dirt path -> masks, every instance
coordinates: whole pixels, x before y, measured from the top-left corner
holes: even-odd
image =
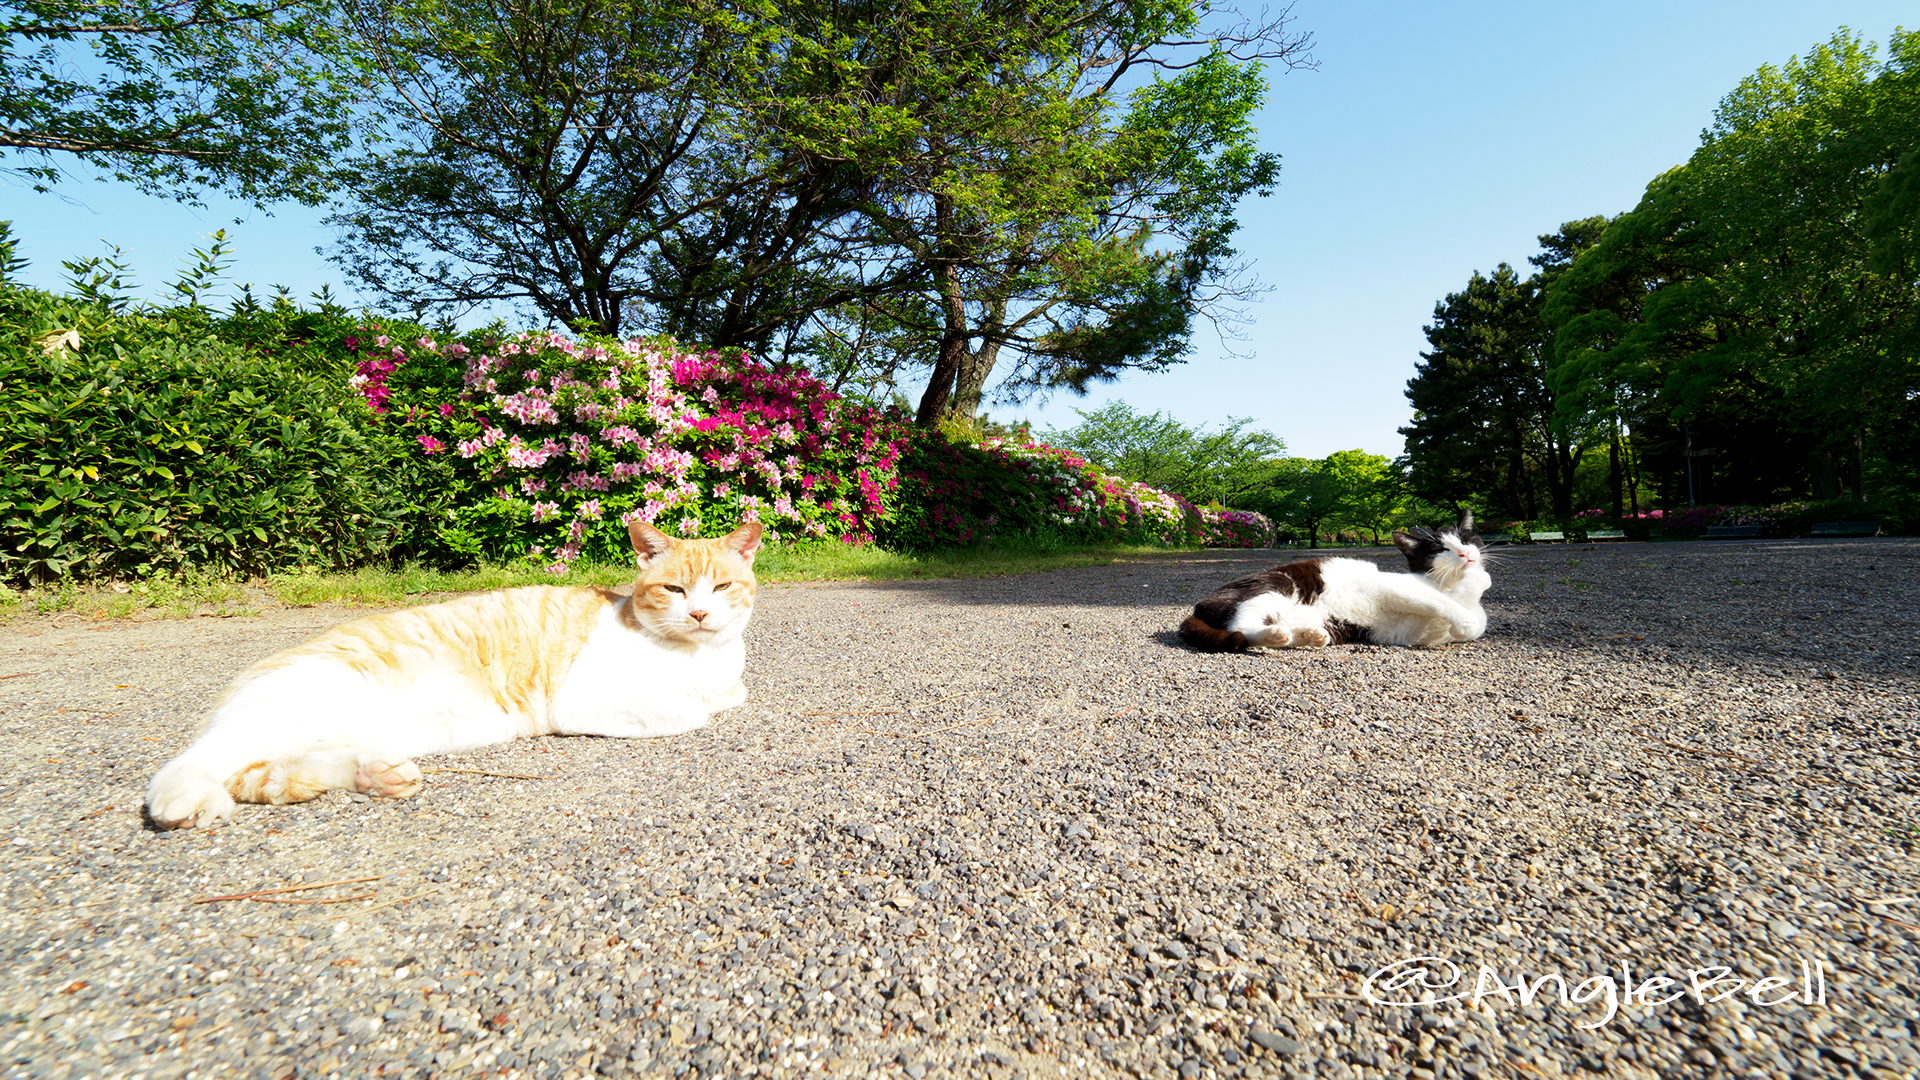
[[[355,612],[304,608],[243,618],[127,623],[31,618],[0,624],[0,811],[4,822],[0,1051],[10,1076],[463,1074],[507,1069],[523,1075],[1296,1075],[1912,1076],[1919,950],[1920,542],[1901,540],[1515,548],[1495,567],[1488,638],[1432,653],[1358,646],[1261,656],[1199,656],[1179,646],[1170,628],[1213,584],[1275,562],[1276,552],[1202,554],[996,580],[766,587],[749,636],[751,701],[703,731],[671,740],[540,739],[439,760],[420,798],[378,803],[336,794],[296,808],[244,807],[226,828],[161,835],[139,820],[141,790],[235,671]],[[1588,996],[1405,1007],[1376,971],[1424,955],[1458,964],[1462,980],[1559,977]],[[1730,969],[1703,999],[1629,990],[1717,966]],[[370,877],[377,880],[273,894],[292,903],[195,898]]]

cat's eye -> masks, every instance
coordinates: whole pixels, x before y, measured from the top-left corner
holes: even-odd
[[[668,591],[675,594],[685,595],[685,591],[682,587],[675,585],[668,584],[668,585],[661,586]]]
[[[713,591],[717,592],[725,590],[731,586],[732,582],[720,582],[713,586]]]

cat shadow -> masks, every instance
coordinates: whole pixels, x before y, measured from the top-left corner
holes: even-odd
[[[1354,558],[1387,559],[1403,568],[1404,562],[1392,549],[1347,549],[1339,551],[1300,548],[1219,550],[1143,556],[1112,564],[1057,569],[999,577],[902,579],[860,582],[858,587],[904,596],[921,596],[963,606],[1029,607],[1053,604],[1126,608],[1168,605],[1192,606],[1226,581],[1293,561],[1339,554]]]
[[[1198,654],[1198,650],[1193,649],[1185,643],[1177,630],[1162,630],[1149,635],[1148,639],[1169,648],[1190,652]]]

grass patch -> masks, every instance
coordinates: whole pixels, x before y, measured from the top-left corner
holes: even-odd
[[[241,581],[204,572],[191,570],[174,577],[157,576],[129,583],[82,585],[65,581],[35,589],[19,590],[0,586],[0,617],[70,613],[89,619],[143,617],[179,618],[195,614],[227,616],[257,614],[263,598]]]
[[[1060,545],[999,546],[953,549],[917,554],[893,552],[870,545],[809,544],[770,547],[755,562],[756,577],[763,582],[850,580],[892,580],[1002,576],[1078,567],[1108,565],[1121,561],[1169,554],[1176,550],[1154,545],[1123,545],[1087,547]]]
[[[67,582],[22,591],[0,587],[0,616],[72,613],[88,619],[254,614],[264,605],[405,606],[457,594],[531,585],[626,587],[634,578],[633,566],[624,564],[580,565],[562,576],[538,568],[489,565],[450,571],[413,566],[362,569],[350,572],[297,571],[246,582],[199,573],[127,583],[82,586]],[[874,546],[819,543],[768,546],[755,561],[756,575],[761,582],[900,580],[1001,576],[1116,563],[1177,553],[1181,551],[1148,544],[1083,547],[1044,542],[1035,544],[957,549],[918,554],[895,553]]]
[[[475,592],[539,584],[618,586],[631,583],[634,574],[631,566],[580,566],[565,575],[554,575],[536,567],[482,566],[461,570],[438,570],[412,565],[395,568],[365,568],[350,572],[305,571],[270,575],[261,586],[278,601],[293,607],[327,603],[383,606],[406,605],[437,594]]]

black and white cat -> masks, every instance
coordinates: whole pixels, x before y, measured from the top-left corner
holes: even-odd
[[[1430,647],[1476,639],[1484,634],[1488,619],[1479,601],[1492,582],[1469,511],[1454,525],[1438,529],[1418,528],[1394,534],[1395,544],[1407,558],[1411,573],[1382,572],[1373,561],[1347,558],[1324,558],[1296,561],[1227,583],[1198,604],[1179,629],[1189,646],[1208,652],[1245,651],[1253,647],[1296,648],[1348,643]]]

